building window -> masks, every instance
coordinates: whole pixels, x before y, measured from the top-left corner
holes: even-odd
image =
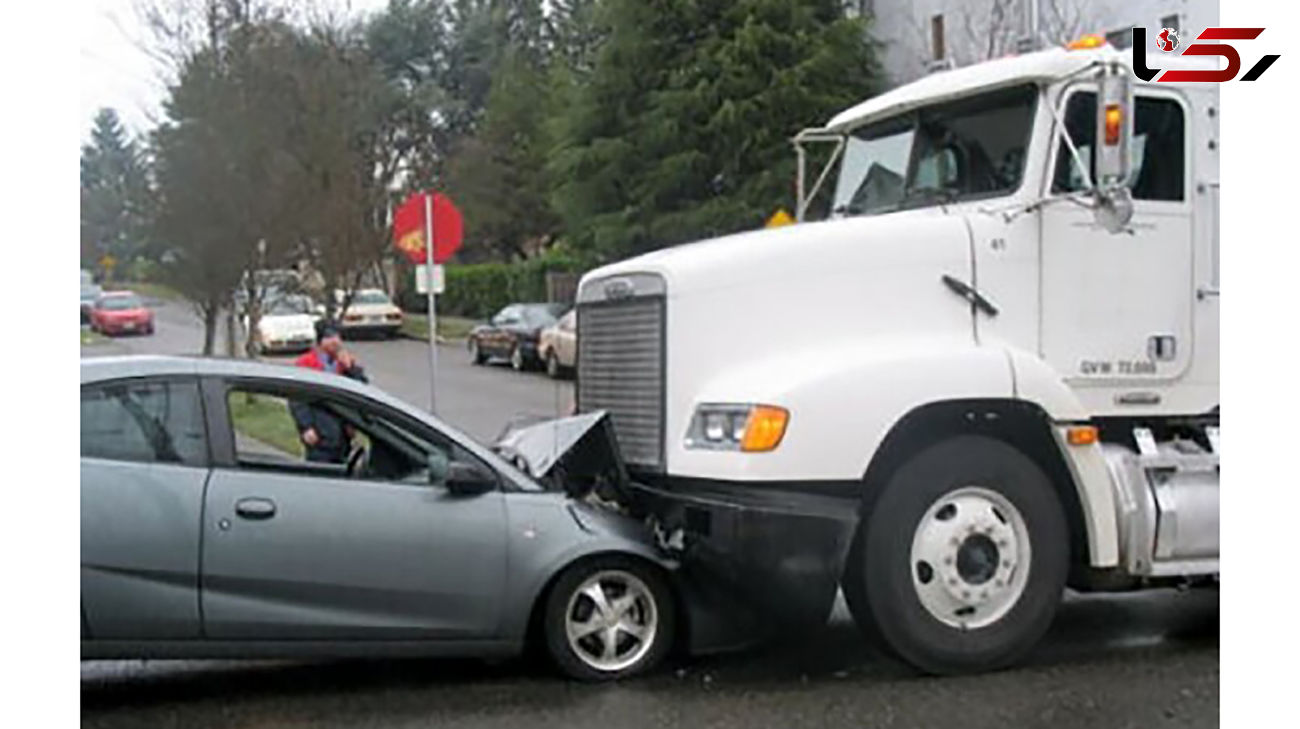
[[[1107,43],[1116,48],[1122,50],[1130,48],[1132,44],[1132,27],[1126,27],[1124,28],[1115,30],[1108,32],[1105,36]]]
[[[942,14],[936,14],[931,19],[931,36],[932,58],[935,61],[943,60],[946,56],[944,29],[944,19]]]

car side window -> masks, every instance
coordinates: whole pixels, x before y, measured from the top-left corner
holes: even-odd
[[[186,381],[147,381],[122,381],[82,387],[81,395],[81,456],[113,460],[152,463],[168,463],[198,466],[206,465],[208,458],[203,411],[197,383]]]
[[[466,450],[447,439],[430,440],[430,436],[418,436],[409,428],[383,412],[361,406],[352,401],[330,398],[326,393],[277,392],[272,388],[255,387],[237,388],[228,390],[227,407],[233,433],[236,461],[241,468],[283,471],[312,476],[394,482],[427,483],[428,454],[436,447],[451,461],[481,462]],[[313,443],[307,443],[306,430],[311,430]]]
[[[1129,182],[1134,200],[1179,201],[1184,199],[1185,177],[1185,127],[1182,106],[1174,99],[1140,96],[1135,97],[1134,132],[1130,151],[1132,170]],[[1089,166],[1088,177],[1095,180],[1095,161],[1093,153],[1096,133],[1096,95],[1091,92],[1078,92],[1070,97],[1064,116],[1065,126],[1082,159]],[[1053,178],[1052,193],[1083,192],[1085,181],[1063,138],[1059,145]]]

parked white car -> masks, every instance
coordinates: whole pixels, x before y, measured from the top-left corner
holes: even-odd
[[[267,353],[301,352],[311,348],[315,342],[317,322],[320,318],[317,305],[306,295],[280,296],[265,304],[265,308],[257,323],[254,339],[260,351]],[[245,317],[246,328],[249,323]]]
[[[396,335],[402,327],[403,313],[382,290],[370,288],[356,291],[346,310],[339,317],[339,326],[343,334],[371,333],[390,337]],[[335,290],[335,302],[342,303],[345,298],[344,291]]]

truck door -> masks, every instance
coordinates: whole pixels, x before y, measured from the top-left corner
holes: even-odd
[[[1083,385],[1131,387],[1135,382],[1157,386],[1180,377],[1188,367],[1192,351],[1193,271],[1190,148],[1187,106],[1175,91],[1140,90],[1134,98],[1133,175],[1130,179],[1135,211],[1127,233],[1110,234],[1097,224],[1090,209],[1065,199],[1052,202],[1041,208],[1041,295],[1040,355],[1068,380]],[[1069,91],[1061,108],[1066,127],[1083,160],[1092,167],[1096,125],[1096,92],[1086,86]],[[1049,197],[1064,197],[1084,190],[1084,178],[1063,140],[1058,139],[1046,183]]]

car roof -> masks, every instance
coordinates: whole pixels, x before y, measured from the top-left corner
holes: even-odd
[[[500,458],[490,450],[456,427],[376,387],[345,377],[308,368],[233,358],[137,355],[85,358],[81,359],[81,385],[121,379],[144,377],[189,376],[245,377],[277,380],[281,382],[323,386],[359,395],[424,421],[448,434],[479,456],[493,462],[500,462]]]

